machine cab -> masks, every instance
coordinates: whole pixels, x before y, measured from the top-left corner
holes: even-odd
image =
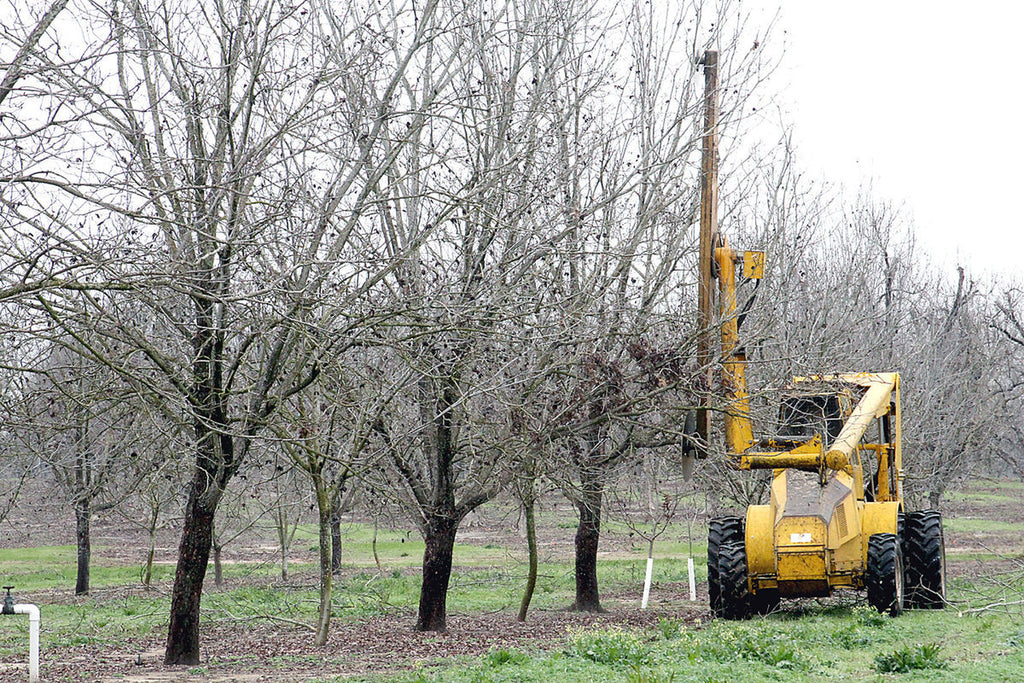
[[[838,394],[792,394],[784,397],[780,405],[780,411],[778,435],[780,440],[795,441],[806,441],[816,434],[820,434],[826,448],[837,438],[843,426],[843,416]]]

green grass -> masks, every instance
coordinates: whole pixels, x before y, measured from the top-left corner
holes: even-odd
[[[883,653],[875,657],[874,669],[880,673],[908,673],[915,670],[944,669],[949,665],[941,656],[942,647],[935,643],[925,643],[927,644],[905,646],[890,653]]]
[[[993,488],[1002,490],[1024,492],[1024,481],[1017,481],[1005,479],[997,480],[978,479],[967,482],[963,487],[964,491],[975,491],[981,489],[987,490]]]
[[[1016,503],[1021,495],[1019,492],[1007,491],[975,491],[973,492],[960,492],[949,494],[949,500],[962,503],[970,503],[981,508],[989,506],[1012,504]]]
[[[854,604],[827,607],[809,601],[796,609],[752,621],[689,624],[668,617],[647,630],[617,627],[573,630],[546,652],[510,648],[493,650],[479,657],[457,659],[421,672],[409,672],[387,679],[397,683],[414,682],[563,681],[696,682],[897,680],[904,681],[976,681],[1019,680],[1024,673],[1024,636],[1020,612],[958,617],[956,610],[912,611],[895,620]],[[166,629],[166,597],[142,595],[114,600],[86,598],[79,603],[45,611],[44,650],[119,641]],[[284,617],[308,617],[310,592],[248,586],[211,594],[204,601],[204,609],[243,618],[272,611]],[[25,632],[20,619],[0,623],[0,657],[23,655]],[[371,577],[356,575],[344,589],[367,592],[356,584]],[[386,576],[378,581],[408,582],[409,577]],[[290,661],[273,662],[273,666],[286,669]],[[329,678],[322,681],[355,680],[348,678]]]
[[[650,629],[614,628],[575,630],[547,644],[548,650],[496,649],[480,657],[449,660],[437,668],[395,676],[393,681],[625,681],[633,683],[707,681],[975,681],[1024,680],[1024,607],[1016,605],[999,612],[970,613],[968,609],[999,601],[1014,602],[1024,596],[1024,578],[1019,573],[991,579],[973,575],[948,582],[956,607],[941,611],[913,611],[896,620],[879,615],[852,598],[826,607],[814,601],[786,605],[788,611],[750,621],[695,624],[667,616]],[[75,548],[64,546],[0,551],[0,575],[20,597],[49,590],[43,597],[43,650],[107,645],[166,631],[169,606],[167,587],[174,567],[158,564],[154,581],[165,589],[146,593],[139,588],[139,565],[111,566],[96,548],[92,574],[93,596],[71,597],[75,574]],[[417,534],[379,528],[377,547],[384,571],[378,572],[371,551],[372,525],[352,523],[344,526],[343,574],[335,582],[334,618],[344,620],[391,614],[412,615],[418,602],[423,544]],[[316,609],[316,567],[311,563],[291,562],[291,579],[283,585],[275,561],[225,564],[227,586],[214,590],[211,576],[203,602],[204,618],[246,621],[275,616],[312,625]],[[512,621],[525,578],[525,553],[490,541],[485,544],[457,543],[447,611],[452,615],[502,611]],[[603,533],[627,541],[627,548],[601,554],[598,570],[604,605],[615,612],[618,599],[639,604],[646,559],[646,543],[635,536],[629,549],[629,527],[611,522]],[[685,591],[688,553],[695,557],[699,582],[705,581],[705,544],[689,542],[685,524],[679,524],[656,543],[654,599],[668,582],[676,593]],[[542,562],[533,609],[552,610],[567,607],[573,600],[573,571],[569,560]],[[27,620],[0,620],[0,657],[23,659]],[[1024,523],[960,518],[946,521],[953,532],[1024,533]],[[316,547],[316,528],[304,525],[296,535],[296,548]],[[949,554],[950,565],[996,557]],[[287,656],[268,665],[287,671]],[[558,519],[570,520],[571,509],[557,509]],[[548,519],[546,533],[557,533]]]
[[[993,482],[987,481],[973,481],[964,486],[961,490],[949,493],[948,497],[951,501],[970,502],[980,506],[1004,504],[1017,504],[1024,494],[1024,482],[1004,481]]]
[[[390,529],[377,529],[377,554],[382,564],[387,567],[418,567],[422,561],[424,544],[420,536],[414,531],[409,532]],[[342,526],[342,561],[346,566],[375,568],[372,543],[373,535],[373,524],[352,522]],[[508,550],[496,544],[479,545],[457,542],[455,553],[460,563],[467,565],[486,565],[504,562]],[[296,531],[293,547],[317,551],[318,531],[314,524],[299,525]]]
[[[29,591],[56,588],[74,587],[76,579],[76,548],[72,546],[50,546],[46,547],[10,549],[0,550],[0,565],[5,585],[15,585],[18,591]],[[103,548],[94,548],[90,571],[90,585],[94,588],[100,588],[138,584],[141,580],[141,562],[138,566],[126,565],[111,565],[100,558]],[[174,567],[167,565],[154,565],[152,581],[157,584],[173,577]]]
[[[44,546],[34,548],[0,549],[0,576],[6,585],[15,585],[18,592],[73,588],[76,580],[77,564],[76,548],[72,546]],[[141,586],[142,563],[126,565],[113,563],[103,557],[104,547],[94,547],[90,570],[90,587],[95,590],[127,586]],[[224,565],[224,575],[228,581],[255,578],[272,578],[279,575],[279,567],[271,562],[254,563],[228,563]],[[152,584],[157,585],[171,581],[174,575],[175,568],[172,564],[158,563],[153,566]],[[311,566],[293,562],[290,567],[297,570]]]
[[[967,533],[1009,533],[1024,534],[1024,523],[988,519],[964,517],[942,519],[945,530]]]
[[[1019,680],[1024,673],[1024,645],[1013,645],[1022,634],[1010,614],[977,618],[958,618],[955,611],[913,612],[896,619],[885,618],[866,607],[838,607],[829,609],[815,608],[744,622],[717,621],[704,625],[662,624],[647,630],[612,628],[571,631],[562,647],[546,652],[504,651],[387,679],[396,683],[473,683],[507,681],[623,681],[629,683],[663,682],[846,681],[870,680],[933,681],[974,681]]]
[[[86,645],[104,644],[121,641],[127,638],[147,636],[155,631],[165,631],[168,623],[169,600],[159,595],[135,595],[114,599],[101,595],[78,598],[73,604],[40,604],[41,618],[40,646],[43,651]],[[27,645],[28,619],[3,618],[0,622],[0,656],[23,656]]]

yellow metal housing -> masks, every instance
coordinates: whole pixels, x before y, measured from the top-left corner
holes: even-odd
[[[839,588],[864,588],[869,537],[878,533],[897,533],[897,518],[901,503],[899,455],[899,377],[893,373],[877,374],[854,374],[817,378],[796,378],[793,386],[809,392],[815,386],[842,393],[841,386],[848,386],[841,430],[827,444],[820,432],[797,443],[786,439],[763,439],[757,444],[770,450],[734,453],[736,466],[742,469],[770,469],[774,471],[769,504],[749,506],[746,517],[745,540],[750,591],[755,595],[765,591],[776,591],[780,597],[824,596]],[[873,501],[865,492],[865,452],[873,456]],[[731,445],[742,446],[735,437],[750,433],[740,427],[748,415],[734,416]],[[867,434],[876,425],[877,433]]]

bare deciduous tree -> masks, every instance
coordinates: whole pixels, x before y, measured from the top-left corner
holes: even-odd
[[[123,382],[170,414],[186,414],[191,426],[193,465],[172,600],[166,659],[171,665],[199,661],[199,607],[217,508],[226,486],[245,461],[253,439],[283,401],[315,382],[321,357],[329,357],[347,344],[361,312],[354,302],[400,260],[366,261],[364,248],[376,238],[362,219],[371,192],[405,143],[392,137],[394,95],[410,62],[435,36],[434,1],[402,8],[350,7],[341,15],[311,1],[294,4],[269,0],[216,6],[126,0],[107,7],[72,8],[84,41],[62,49],[41,40],[23,69],[25,85],[7,99],[33,115],[7,124],[8,139],[24,140],[4,165],[1,200],[18,229],[11,246],[35,245],[32,259],[23,261],[10,292],[35,291],[35,313],[59,333],[68,333],[68,315],[87,310],[132,362],[115,361],[104,344],[68,344],[74,351],[117,372]],[[309,329],[330,329],[332,337],[311,339]],[[409,37],[391,50],[392,34]]]

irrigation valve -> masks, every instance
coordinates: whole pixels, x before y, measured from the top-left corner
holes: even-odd
[[[3,603],[2,614],[7,615],[11,615],[15,614],[14,605],[14,601],[11,592],[15,586],[4,586],[3,588],[6,592]]]

